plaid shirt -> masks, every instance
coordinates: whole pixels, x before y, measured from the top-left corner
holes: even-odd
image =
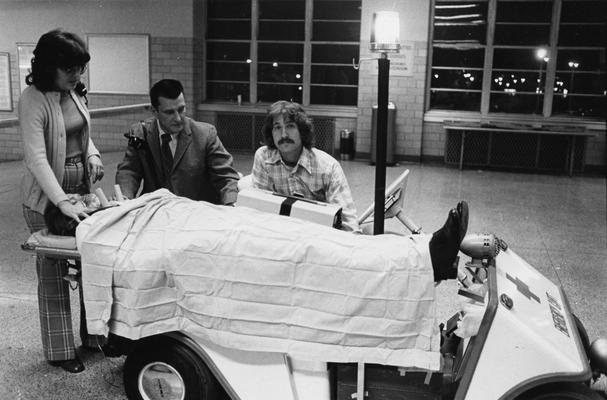
[[[342,208],[342,230],[361,232],[358,224],[356,211],[350,189],[344,173],[339,163],[328,154],[315,148],[310,150],[304,147],[297,163],[294,167],[288,167],[283,161],[278,150],[264,146],[256,150],[252,173],[253,186],[258,188],[273,191],[285,195],[298,195],[308,199],[335,204],[339,204]]]

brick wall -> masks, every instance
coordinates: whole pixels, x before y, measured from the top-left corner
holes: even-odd
[[[180,80],[184,86],[188,115],[195,117],[196,104],[194,100],[195,92],[194,75],[194,40],[190,38],[158,37],[151,36],[150,41],[150,68],[151,84],[161,79],[168,78]],[[91,130],[93,141],[100,151],[118,151],[125,148],[126,142],[123,135],[133,123],[151,116],[149,111],[131,111],[115,115],[111,115],[92,119]],[[0,128],[0,160],[17,160],[23,157],[22,141],[17,126]],[[134,104],[149,103],[149,97],[145,95],[132,95],[96,94],[92,93],[88,95],[90,110],[94,109]],[[16,52],[10,56],[14,112],[0,112],[0,119],[17,117],[17,107],[20,90]]]
[[[446,136],[442,123],[435,123],[425,122],[423,125],[423,135],[422,139],[423,159],[425,161],[438,161],[444,159],[444,155]]]
[[[406,45],[413,47],[412,53],[413,57],[411,76],[397,76],[391,74],[389,84],[389,100],[395,104],[394,154],[396,160],[419,160],[422,149],[422,138],[424,95],[427,49],[427,42],[421,41],[407,42]],[[377,73],[373,73],[373,69],[377,67],[377,61],[363,61],[360,68],[359,79],[357,135],[356,140],[357,157],[369,158],[371,146],[372,120],[372,106],[377,104]],[[377,58],[378,54],[369,53],[369,43],[361,43],[361,59],[370,58]]]

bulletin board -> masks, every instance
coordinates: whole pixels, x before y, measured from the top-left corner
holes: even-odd
[[[89,93],[130,94],[148,94],[150,85],[149,35],[141,34],[87,34],[88,48],[91,58],[89,65]]]
[[[0,111],[12,111],[12,92],[11,87],[10,66],[10,62],[9,53],[0,52]]]

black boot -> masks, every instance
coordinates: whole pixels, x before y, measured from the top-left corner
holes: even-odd
[[[450,210],[448,217],[443,227],[434,233],[429,243],[429,247],[434,273],[434,281],[438,282],[442,280],[457,278],[457,270],[456,259],[460,245],[466,233],[468,224],[468,204],[464,201],[460,201],[455,209]]]

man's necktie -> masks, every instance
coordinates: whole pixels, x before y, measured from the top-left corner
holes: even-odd
[[[169,143],[172,139],[170,134],[166,133],[161,135],[162,144],[161,146],[162,158],[163,166],[165,171],[165,175],[168,181],[172,169],[173,161],[173,157]]]

